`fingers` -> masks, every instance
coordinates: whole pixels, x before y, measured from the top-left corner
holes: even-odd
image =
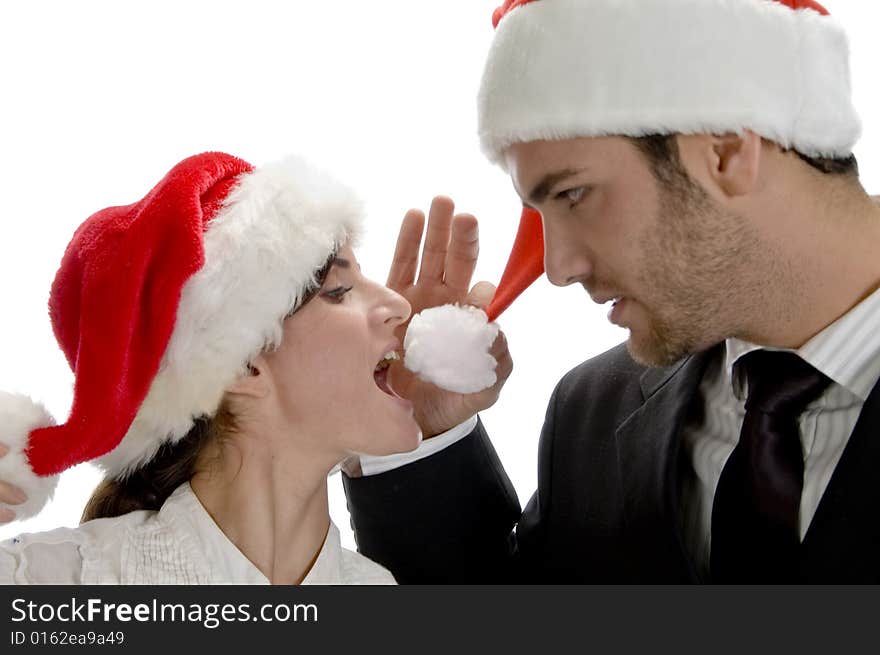
[[[449,245],[454,203],[450,198],[443,196],[438,196],[433,199],[429,212],[427,230],[419,275],[419,282],[428,281],[442,281],[446,262],[446,257]]]
[[[491,302],[496,290],[496,286],[489,282],[481,281],[476,284],[468,294],[465,300],[466,304],[485,309]]]
[[[490,350],[490,354],[496,359],[496,382],[490,387],[468,397],[469,403],[468,409],[474,413],[487,409],[497,402],[502,389],[513,370],[513,361],[510,354],[506,338],[503,332],[499,332]]]
[[[20,504],[27,500],[26,494],[19,488],[9,483],[0,481],[0,502],[13,505]],[[16,514],[12,509],[4,507],[0,507],[0,524],[9,522],[15,519]],[[0,443],[0,458],[9,452],[9,448],[4,444]]]
[[[4,481],[0,481],[0,503],[15,505],[23,503],[27,500],[27,496],[21,488]]]
[[[452,218],[451,236],[446,257],[444,278],[446,285],[456,292],[463,295],[467,293],[477,262],[479,251],[479,234],[477,218],[469,214],[459,214]]]
[[[399,291],[411,286],[414,282],[418,264],[418,260],[425,220],[424,213],[414,209],[407,212],[402,222],[394,254],[387,281],[387,287]]]
[[[499,387],[504,384],[511,374],[513,369],[513,361],[509,349],[506,337],[503,332],[499,332],[490,350],[490,354],[497,360],[496,372],[497,380],[495,387]]]

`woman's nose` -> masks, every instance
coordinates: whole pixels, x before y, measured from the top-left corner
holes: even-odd
[[[387,287],[382,287],[382,292],[383,322],[392,327],[396,327],[406,322],[410,316],[412,309],[410,304],[407,299],[395,291]]]

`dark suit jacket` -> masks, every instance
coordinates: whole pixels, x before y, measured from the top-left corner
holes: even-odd
[[[401,583],[480,583],[506,581],[555,583],[614,582],[665,583],[701,582],[682,540],[678,483],[682,466],[692,466],[680,447],[680,431],[689,408],[698,396],[699,381],[715,350],[688,358],[667,369],[651,369],[636,364],[622,345],[571,370],[559,383],[549,404],[539,446],[538,489],[521,515],[515,492],[481,424],[468,437],[435,455],[381,475],[343,479],[359,551],[388,567]],[[802,545],[802,581],[816,583],[880,582],[880,383],[871,394],[819,506]]]

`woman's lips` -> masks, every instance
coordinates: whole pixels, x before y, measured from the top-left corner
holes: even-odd
[[[377,386],[385,393],[391,396],[396,396],[396,394],[391,388],[388,379],[388,367],[383,367],[385,368],[375,370],[373,375]]]
[[[375,370],[373,375],[376,384],[382,392],[390,397],[403,407],[412,410],[412,403],[408,400],[398,395],[391,386],[389,378],[389,367],[385,367],[380,369]]]

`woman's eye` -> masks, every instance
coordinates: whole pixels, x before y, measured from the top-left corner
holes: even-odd
[[[323,296],[328,298],[333,301],[337,302],[341,302],[344,297],[354,287],[345,287],[341,286],[324,292]]]

